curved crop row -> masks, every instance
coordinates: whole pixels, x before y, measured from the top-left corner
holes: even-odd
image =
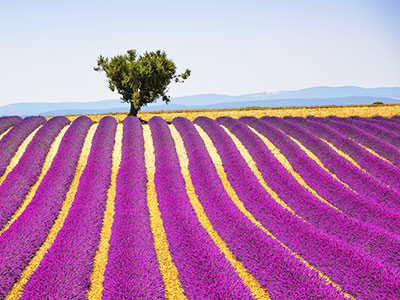
[[[105,117],[100,122],[92,142],[92,146],[85,170],[84,169],[74,201],[67,217],[53,244],[44,257],[38,268],[26,285],[21,299],[59,299],[84,298],[90,283],[90,276],[94,258],[100,238],[100,233],[110,179],[115,130],[117,125],[115,119],[110,117]]]
[[[316,118],[317,121],[324,123],[334,128],[363,145],[371,149],[380,155],[392,162],[394,165],[399,166],[400,164],[400,151],[394,146],[381,139],[376,137],[370,133],[364,132],[361,128],[364,126],[360,125],[354,126],[346,119],[342,119],[335,117],[330,117],[328,118]]]
[[[43,125],[26,149],[18,164],[7,177],[0,187],[0,205],[2,208],[0,211],[0,228],[1,230],[20,205],[28,192],[39,176],[45,159],[48,152],[53,141],[61,130],[70,122],[66,117],[55,117]]]
[[[6,224],[0,231],[0,235],[10,227],[17,218],[21,215],[32,200],[35,195],[37,190],[39,186],[42,182],[45,176],[48,172],[56,155],[58,151],[63,138],[67,130],[68,130],[69,126],[65,126],[57,135],[50,147],[45,157],[43,164],[42,164],[40,173],[34,184],[30,187],[29,191],[25,196],[23,200],[16,211],[12,215]],[[25,150],[24,145],[27,141],[25,140],[18,150],[18,152],[23,149]],[[28,141],[32,134],[27,138]],[[16,159],[15,155],[12,160]],[[10,167],[8,165],[7,169]]]
[[[0,242],[1,246],[0,251],[0,297],[5,295],[12,286],[32,257],[38,248],[43,242],[58,213],[60,207],[63,201],[71,180],[75,171],[75,167],[81,150],[83,140],[87,130],[91,123],[90,119],[85,117],[77,120],[70,126],[63,139],[58,152],[47,174],[38,188],[34,197],[31,202],[19,218],[13,223],[11,227],[0,236]]]
[[[20,117],[14,116],[12,117],[0,117],[0,135],[7,131],[9,128],[14,126],[23,119]]]
[[[189,158],[189,167],[196,192],[201,203],[213,226],[221,236],[237,259],[241,261],[246,268],[260,283],[268,292],[272,299],[339,299],[344,296],[332,286],[327,284],[324,279],[320,278],[317,272],[309,269],[297,259],[286,249],[281,246],[279,242],[269,236],[260,228],[248,219],[232,201],[224,187],[213,163],[199,134],[191,122],[177,118],[174,122],[184,141]]]
[[[317,228],[346,242],[348,244],[357,247],[360,251],[364,251],[368,254],[386,262],[396,268],[400,267],[400,258],[397,252],[400,247],[400,240],[373,226],[352,218],[331,207],[320,201],[314,196],[302,187],[273,156],[250,130],[247,126],[233,119],[226,117],[218,118],[218,122],[223,124],[229,128],[244,144],[253,156],[262,156],[261,159],[257,157],[261,171],[266,181],[291,208],[301,216]],[[229,159],[235,160],[237,165],[248,179],[251,177],[244,163],[227,137],[223,136],[221,131],[218,139],[230,148],[230,154]],[[254,178],[250,185],[255,190],[260,187]],[[227,160],[225,165],[229,168],[232,164]],[[267,202],[263,198],[253,196],[263,202]],[[212,131],[217,134],[217,129]],[[263,194],[262,189],[258,193]],[[238,181],[240,176],[237,174]]]
[[[3,175],[12,157],[15,153],[22,142],[26,139],[29,134],[46,121],[44,117],[28,117],[11,128],[11,129],[0,141],[0,176]]]
[[[149,124],[152,131],[156,162],[155,182],[159,206],[169,245],[170,252],[178,270],[180,279],[185,293],[189,299],[203,298],[212,299],[251,299],[250,290],[245,287],[231,265],[227,264],[226,259],[201,225],[197,218],[193,208],[190,203],[185,187],[184,179],[181,174],[178,158],[175,151],[175,146],[166,122],[160,118],[152,118]]]
[[[309,224],[301,220],[284,209],[259,189],[259,184],[237,151],[232,142],[228,140],[225,132],[218,126],[216,122],[200,116],[195,120],[209,135],[219,152],[229,179],[239,197],[249,211],[269,230],[282,242],[302,256],[311,264],[317,267],[356,297],[367,299],[381,295],[393,296],[400,285],[400,278],[394,269],[366,255],[359,250],[349,246],[332,237],[322,233]],[[385,284],[376,281],[376,276],[380,277]],[[372,293],[367,289],[374,286],[374,290]],[[353,274],[344,279],[344,274],[349,274]]]
[[[154,247],[153,238],[149,221],[149,214],[146,201],[146,184],[147,180],[144,157],[144,143],[141,123],[137,118],[129,117],[124,120],[123,125],[122,157],[117,179],[117,186],[115,202],[115,212],[107,264],[105,273],[103,299],[151,299],[159,299],[164,298],[163,284]]]
[[[252,127],[269,139],[282,152],[292,165],[296,172],[321,195],[327,200],[345,213],[354,218],[380,227],[389,231],[400,235],[400,213],[395,212],[382,206],[377,206],[375,202],[363,197],[362,197],[333,178],[329,173],[324,170],[301,150],[298,145],[291,140],[288,136],[275,127],[255,118],[249,117],[240,118],[240,120]],[[271,173],[270,165],[272,160],[265,160],[266,155],[261,155],[257,156],[257,152],[265,153],[266,151],[258,152],[253,149],[253,145],[247,148],[253,152],[254,157],[258,162],[258,166],[265,176],[269,176],[271,183],[275,185],[278,189],[283,187],[283,193],[286,188],[285,184],[280,188],[280,183],[276,182],[275,173]],[[348,228],[349,234],[352,228]],[[317,210],[315,207],[311,212]]]
[[[358,117],[353,117],[345,119],[348,123],[353,125],[364,131],[373,135],[380,139],[381,139],[397,147],[400,147],[400,135],[397,133],[386,128],[385,127],[375,123],[371,122],[371,119],[362,118]]]
[[[90,279],[90,287],[87,292],[86,298],[90,300],[101,298],[104,289],[103,284],[106,267],[108,260],[108,255],[112,230],[112,228],[114,221],[117,178],[120,166],[121,166],[122,152],[123,124],[117,124],[115,135],[115,139],[112,154],[111,176],[110,183],[107,190],[107,196],[106,205],[103,217],[99,244],[94,258],[92,271]]]
[[[187,195],[199,221],[208,234],[212,239],[214,243],[224,255],[227,260],[234,267],[236,272],[245,285],[250,289],[253,297],[257,299],[270,299],[268,293],[252,275],[246,270],[241,261],[237,260],[225,242],[213,226],[204,209],[196,193],[189,169],[189,160],[183,139],[175,126],[170,126],[170,131],[175,143],[176,152],[178,156],[180,166],[182,175],[184,178]]]
[[[296,139],[315,154],[332,173],[337,175],[340,179],[346,183],[362,196],[371,200],[378,204],[382,204],[397,210],[400,209],[400,193],[395,190],[388,187],[379,181],[374,177],[367,174],[358,168],[335,152],[325,143],[315,136],[310,132],[299,125],[285,120],[272,117],[263,117],[261,119],[271,124],[276,126],[280,129]]]
[[[357,143],[340,132],[327,125],[314,121],[314,118],[309,118],[305,119],[301,118],[286,118],[286,120],[292,120],[292,122],[300,125],[309,130],[311,133],[320,137],[331,143],[340,150],[349,155],[357,163],[370,174],[374,176],[382,182],[395,189],[400,190],[400,170],[390,163],[380,159],[366,150]]]
[[[369,121],[382,127],[388,129],[397,134],[400,134],[400,124],[398,124],[395,122],[391,121],[391,119],[386,118],[378,116],[368,119]]]
[[[152,132],[149,126],[143,127],[144,151],[147,180],[146,188],[147,202],[147,206],[149,211],[150,225],[153,236],[156,254],[161,275],[163,279],[165,298],[168,299],[187,299],[184,293],[179,277],[178,271],[169,251],[169,246],[159,206],[155,184],[155,174],[156,170],[155,161],[155,151],[153,141]]]

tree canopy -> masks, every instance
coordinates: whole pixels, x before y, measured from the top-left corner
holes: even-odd
[[[183,82],[190,76],[191,72],[188,68],[183,74],[176,75],[176,67],[174,62],[168,58],[165,52],[160,50],[153,52],[146,52],[142,55],[138,55],[136,50],[128,50],[127,54],[119,55],[110,58],[100,55],[97,61],[97,66],[93,68],[96,71],[104,71],[108,79],[109,87],[112,91],[117,91],[121,96],[121,101],[131,103],[129,115],[136,116],[141,107],[153,102],[160,98],[167,103],[171,100],[167,94],[170,81]]]

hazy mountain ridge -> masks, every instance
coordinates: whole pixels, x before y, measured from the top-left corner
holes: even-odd
[[[174,98],[172,102],[175,104],[189,104],[188,102],[194,101],[198,99],[204,101],[206,97],[208,98],[212,98],[213,103],[202,103],[205,104],[213,104],[227,102],[233,102],[256,101],[267,100],[290,99],[316,98],[323,99],[349,97],[353,96],[364,97],[373,97],[400,98],[400,87],[369,88],[365,88],[352,86],[332,87],[318,86],[320,87],[315,87],[292,91],[283,91],[270,93],[266,92],[233,96],[213,94],[204,94]]]
[[[338,105],[355,104],[371,104],[376,101],[381,101],[385,103],[400,103],[400,87],[384,88],[365,88],[350,86],[345,86],[341,87],[316,87],[293,91],[285,91],[273,93],[258,93],[235,96],[212,94],[203,94],[190,96],[171,98],[171,102],[167,105],[158,102],[142,108],[142,111],[154,111],[165,110],[231,108],[237,108],[251,106],[269,107],[292,106]],[[72,102],[50,103],[43,102],[31,103],[20,103],[12,104],[0,107],[0,116],[15,115],[25,116],[32,115],[41,115],[48,116],[57,115],[102,113],[115,112],[127,112],[129,109],[129,104],[120,102],[122,100],[102,100],[104,101],[84,102]]]

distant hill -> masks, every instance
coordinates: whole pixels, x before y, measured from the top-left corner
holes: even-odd
[[[173,98],[171,103],[175,104],[190,105],[205,105],[222,103],[256,101],[271,100],[306,99],[310,98],[312,99],[316,98],[321,99],[331,99],[349,97],[378,97],[400,99],[400,87],[380,88],[364,88],[352,86],[334,87],[327,87],[321,86],[292,91],[286,91],[270,93],[266,92],[236,96],[221,95],[213,94],[206,94]]]
[[[68,102],[50,103],[44,102],[24,103],[20,103],[12,104],[0,107],[0,116],[18,115],[22,116],[35,115],[49,115],[45,112],[54,111],[54,112],[61,111],[67,111],[71,110],[76,111],[81,111],[84,113],[89,110],[104,109],[108,110],[111,109],[118,109],[119,111],[123,111],[127,109],[127,104],[123,103],[119,100],[102,100],[104,101],[86,102]]]
[[[400,98],[400,87],[380,88],[364,88],[352,86],[330,87],[321,86],[319,87],[315,87],[303,89],[295,91],[287,91],[275,93],[266,93],[265,100],[270,99],[288,99],[311,98],[319,98],[323,99],[332,98],[337,98],[358,96],[361,97],[375,97],[396,98]],[[258,97],[260,97],[260,94],[254,94]]]
[[[211,109],[222,108],[235,108],[256,106],[263,107],[279,107],[302,106],[313,106],[336,105],[353,105],[372,104],[375,102],[380,101],[386,104],[391,104],[400,103],[400,99],[389,98],[379,97],[364,97],[350,96],[352,97],[330,98],[310,98],[288,99],[274,99],[262,101],[262,100],[242,102],[232,102],[209,105],[206,107]]]
[[[163,103],[155,103],[143,108],[142,111],[176,110],[185,109],[237,108],[250,106],[271,107],[294,106],[337,105],[342,105],[351,104],[355,105],[364,104],[371,104],[376,101],[381,101],[385,103],[400,103],[400,87],[386,88],[365,88],[349,86],[342,87],[316,87],[293,91],[286,91],[274,93],[258,93],[235,96],[212,94],[205,94],[181,97],[171,98],[171,102],[167,106]],[[84,114],[118,112],[128,112],[129,108],[129,104],[123,103],[119,100],[104,100],[102,101],[87,102],[37,103],[18,103],[0,107],[0,116],[15,115],[25,116],[32,115],[41,115],[46,116],[76,114]]]

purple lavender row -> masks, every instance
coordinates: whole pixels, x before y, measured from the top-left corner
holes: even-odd
[[[363,118],[356,116],[352,116],[354,117],[346,118],[346,119],[349,124],[353,125],[366,132],[373,135],[379,139],[381,139],[392,145],[396,147],[400,147],[400,134],[394,132],[389,130],[383,126],[371,122],[371,119],[367,118]]]
[[[387,119],[389,121],[394,123],[395,124],[400,125],[400,116],[398,115],[392,117]]]
[[[380,116],[376,116],[376,117],[371,118],[368,120],[375,124],[379,125],[385,128],[391,130],[389,131],[393,132],[397,134],[400,134],[400,124],[398,124],[395,122],[394,122],[389,118],[385,118]]]
[[[84,117],[77,118],[66,132],[62,140],[58,151],[51,166],[39,186],[31,202],[26,208],[22,214],[0,237],[0,298],[3,298],[20,276],[25,267],[33,257],[40,246],[45,240],[47,235],[57,216],[75,172],[76,167],[86,134],[92,122],[89,118]]]
[[[16,124],[0,141],[0,176],[3,175],[13,156],[18,149],[22,142],[39,126],[46,122],[45,118],[41,117],[27,117],[22,121]]]
[[[269,124],[274,125],[289,135],[298,140],[319,158],[327,169],[338,177],[342,181],[346,183],[363,197],[381,204],[396,210],[398,212],[400,208],[400,193],[382,183],[374,177],[367,174],[338,154],[328,145],[312,134],[312,133],[289,119],[283,119],[272,117],[265,117],[260,118]]]
[[[296,172],[315,190],[325,199],[353,218],[378,226],[389,231],[400,235],[400,214],[383,206],[375,204],[377,203],[359,195],[336,180],[305,153],[301,149],[298,145],[291,140],[288,136],[275,127],[253,117],[244,117],[239,120],[252,127],[269,139],[286,157]],[[264,176],[269,176],[270,160],[265,160],[270,151],[263,151],[264,155],[256,155],[255,151],[252,147],[248,147],[249,152],[253,152],[252,155],[257,164],[259,170],[263,172]],[[278,184],[271,177],[271,186]],[[296,119],[299,123],[304,119]]]
[[[332,127],[346,135],[354,140],[367,147],[373,150],[380,155],[392,162],[394,165],[399,166],[400,164],[400,151],[394,146],[388,143],[383,140],[363,131],[359,126],[354,126],[350,124],[347,119],[342,119],[335,117],[329,117],[327,118],[315,118],[316,121],[326,124]]]
[[[25,287],[21,299],[85,299],[87,290],[90,285],[90,280],[95,254],[99,244],[104,211],[106,206],[107,192],[111,178],[112,157],[117,121],[111,117],[104,117],[99,124],[93,139],[91,149],[86,166],[81,177],[76,195],[67,217],[53,244],[49,249],[35,272]]]
[[[104,282],[103,299],[164,299],[163,281],[159,269],[149,218],[149,212],[147,207],[146,188],[147,179],[144,158],[144,142],[141,123],[137,118],[127,117],[123,123],[122,159],[117,178],[114,223],[113,223]]]
[[[266,235],[261,229],[253,224],[238,208],[232,201],[224,188],[220,178],[203,142],[197,131],[191,122],[183,118],[175,118],[173,122],[183,139],[189,160],[189,169],[196,192],[203,207],[214,228],[224,240],[236,258],[241,261],[246,269],[259,281],[261,286],[266,289],[272,299],[344,299],[343,295],[332,286],[327,284],[324,279],[320,278],[317,272],[308,268],[275,240]],[[197,118],[196,123],[201,124],[207,121],[202,118]],[[271,214],[261,209],[260,213]],[[254,202],[262,202],[257,197]],[[273,220],[277,216],[272,216]]]
[[[338,118],[338,120],[344,121],[348,124],[358,128],[364,132],[384,141],[396,147],[400,147],[400,135],[388,129],[381,125],[374,123],[371,118],[364,118],[357,116],[353,116],[348,118]]]
[[[308,261],[311,265],[315,266],[357,298],[363,299],[384,298],[400,296],[400,274],[388,264],[366,255],[364,252],[320,231],[310,224],[301,220],[280,205],[267,194],[226,132],[219,126],[217,122],[200,116],[194,121],[205,130],[212,140],[220,155],[229,180],[241,200],[248,210],[268,229],[281,241]],[[243,123],[236,122],[237,132],[244,131],[240,138],[253,134]],[[289,188],[292,183],[286,182],[280,182],[285,188]],[[262,153],[263,149],[256,149],[256,153]],[[317,214],[319,207],[312,213]],[[279,174],[279,170],[275,170],[274,174]],[[333,228],[339,224],[332,224]],[[355,234],[362,234],[362,231]],[[299,196],[298,201],[302,201]]]
[[[0,188],[0,228],[3,228],[8,221],[21,204],[31,187],[37,180],[41,172],[42,167],[52,143],[59,133],[70,121],[64,117],[56,117],[46,122],[42,127],[41,127],[28,146],[25,151],[19,162],[6,178]]]
[[[22,118],[17,116],[13,116],[11,117],[0,117],[0,134],[4,133],[7,130],[11,127],[16,125],[16,124],[22,120]]]
[[[155,160],[156,170],[154,179],[160,211],[169,245],[170,253],[179,273],[179,277],[186,296],[190,299],[253,299],[251,292],[243,283],[231,264],[228,263],[225,257],[201,225],[189,200],[186,189],[184,180],[181,173],[179,161],[176,153],[174,143],[166,122],[159,117],[153,117],[149,122],[152,133],[155,152]]]
[[[314,118],[306,118],[308,119],[300,118],[286,118],[286,120],[293,120],[293,122],[302,126],[316,135],[326,140],[331,143],[337,148],[341,150],[350,156],[363,168],[382,182],[399,191],[400,189],[400,170],[396,167],[386,161],[379,159],[351,139],[327,125],[317,122],[313,122]]]
[[[303,187],[293,177],[281,164],[273,155],[261,140],[244,124],[238,121],[228,117],[217,118],[219,123],[224,125],[234,134],[238,137],[255,160],[258,168],[269,186],[277,193],[281,200],[288,204],[296,213],[320,230],[328,234],[336,237],[349,245],[356,247],[362,252],[385,262],[395,268],[400,268],[400,257],[397,250],[400,249],[400,237],[395,237],[380,229],[344,214],[322,202]],[[226,160],[228,165],[229,161],[235,159],[245,172],[244,176],[252,180],[251,185],[255,193],[263,194],[264,190],[260,184],[256,184],[257,179],[249,169],[232,142],[220,133],[214,133],[221,138],[225,144],[226,153],[229,153],[229,159]],[[262,122],[254,118],[255,121]],[[265,131],[269,131],[268,127]]]

